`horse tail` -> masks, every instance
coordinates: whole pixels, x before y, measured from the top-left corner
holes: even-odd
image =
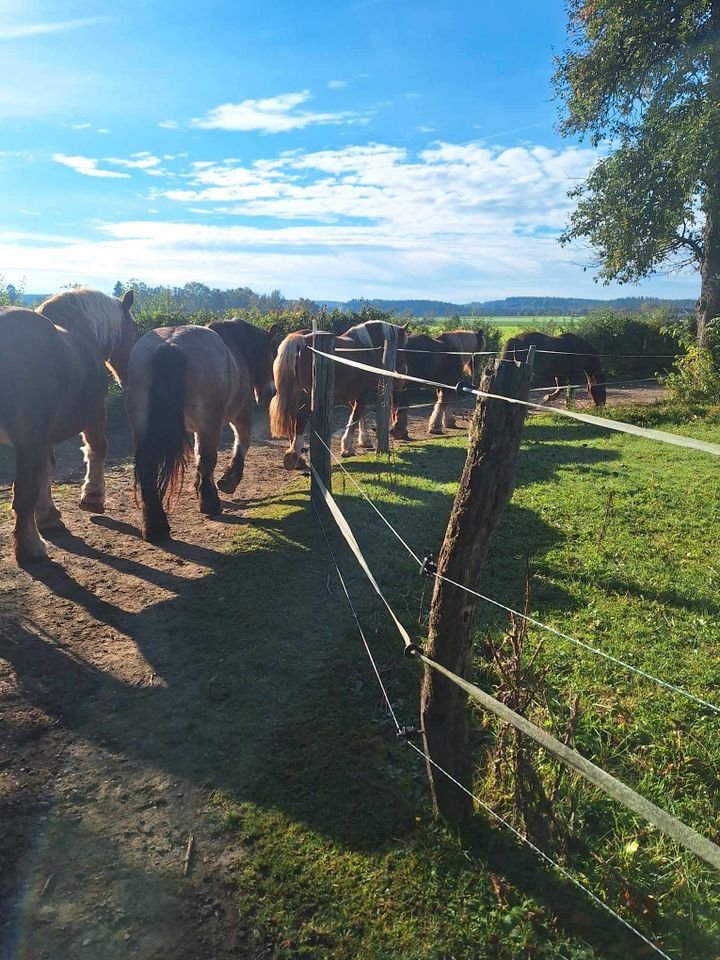
[[[305,346],[305,336],[296,333],[288,336],[280,345],[273,367],[273,374],[276,392],[271,400],[269,409],[271,436],[278,438],[283,437],[288,438],[294,435],[295,426],[302,390],[297,371],[298,359]]]
[[[140,485],[143,500],[147,501],[147,494],[152,491],[152,499],[166,507],[181,492],[186,467],[191,451],[184,418],[186,357],[178,348],[168,344],[162,344],[152,357],[148,404],[145,425],[136,450],[135,465],[135,483]]]

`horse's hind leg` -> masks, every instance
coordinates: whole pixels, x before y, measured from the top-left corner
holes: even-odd
[[[364,414],[364,405],[358,400],[354,400],[351,407],[351,413],[346,428],[341,440],[341,457],[349,457],[354,455],[353,446],[353,440],[355,428],[360,422]]]
[[[36,526],[35,512],[40,494],[41,484],[46,477],[50,449],[49,445],[39,444],[18,444],[16,448],[16,474],[13,490],[12,510],[15,516],[15,525],[13,535],[17,564],[39,562],[47,559],[47,550]]]
[[[37,527],[39,531],[52,530],[61,530],[66,529],[61,519],[61,513],[53,501],[52,496],[52,484],[56,462],[54,451],[50,448],[48,458],[40,478],[40,485],[38,501],[35,510],[35,518]]]
[[[223,510],[214,479],[214,472],[217,461],[217,452],[220,440],[220,425],[211,429],[205,429],[196,433],[195,444],[195,454],[197,463],[195,489],[200,501],[200,512],[208,516],[219,515]]]
[[[86,479],[83,485],[80,503],[80,507],[85,510],[96,513],[104,513],[105,507],[105,479],[104,470],[107,451],[107,442],[105,430],[106,424],[106,414],[104,404],[97,418],[82,432],[85,443],[83,451],[87,465]]]
[[[443,427],[450,429],[454,429],[457,428],[457,423],[451,406],[449,400],[449,398],[444,391],[441,391],[443,396],[444,406],[442,420]]]
[[[443,421],[447,404],[444,398],[442,390],[437,389],[437,399],[432,411],[428,424],[428,432],[431,434],[442,434],[443,430]]]
[[[230,423],[234,436],[234,444],[230,462],[227,468],[217,483],[218,489],[227,494],[233,494],[243,477],[245,459],[251,440],[252,409],[248,403],[242,412],[231,419]]]
[[[560,394],[562,390],[560,379],[559,377],[555,377],[556,389],[550,393],[543,396],[543,402],[546,403],[556,399]]]

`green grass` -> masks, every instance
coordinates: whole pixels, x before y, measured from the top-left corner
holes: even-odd
[[[562,316],[503,316],[499,317],[487,316],[467,316],[454,320],[450,317],[439,320],[427,321],[422,318],[416,318],[411,329],[411,333],[416,328],[426,329],[431,335],[436,335],[444,331],[456,328],[473,329],[482,327],[491,331],[497,330],[500,346],[509,338],[525,331],[540,331],[552,335],[558,334],[561,327],[565,328],[578,318]]]
[[[189,609],[204,631],[193,669],[214,674],[194,748],[212,792],[221,830],[242,840],[247,854],[232,882],[250,945],[274,958],[571,958],[648,956],[639,943],[481,814],[462,835],[431,819],[424,771],[416,755],[396,740],[309,503],[302,479],[289,493],[252,511],[234,539],[232,556],[189,597]],[[531,611],[538,618],[718,703],[720,632],[717,626],[720,522],[715,458],[544,416],[527,423],[516,489],[493,543],[482,590],[512,606],[522,603],[524,558],[528,555],[532,573]],[[582,705],[574,742],[579,751],[718,842],[719,718],[554,637],[548,637],[541,655],[550,701],[561,718],[575,694]],[[613,802],[567,774],[560,795],[560,808],[570,816],[573,841],[565,863],[582,880],[678,959],[718,956],[720,884],[710,870]],[[462,436],[404,446],[389,466],[370,456],[353,460],[348,467],[419,553],[438,550],[464,459]],[[431,591],[402,550],[352,487],[336,475],[335,494],[384,589],[408,628],[422,638]],[[338,536],[329,532],[401,722],[417,722],[419,689],[418,665],[400,657],[401,642]],[[493,788],[484,750],[496,725],[475,712],[476,790],[493,808],[512,816],[507,799]],[[684,422],[677,408],[648,414],[627,409],[621,414],[701,438],[717,438],[716,416]],[[479,607],[478,644],[507,630],[506,616],[489,606]],[[499,903],[493,888],[492,874],[507,884]],[[476,679],[490,683],[483,662],[476,662]],[[553,764],[541,761],[542,776],[554,777]],[[531,631],[532,645],[544,634]]]

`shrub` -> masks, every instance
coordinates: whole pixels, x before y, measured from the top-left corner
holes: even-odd
[[[677,317],[663,310],[647,315],[603,308],[564,325],[562,331],[575,333],[589,341],[602,356],[602,362],[609,378],[629,377],[640,378],[671,370],[676,358],[683,353],[683,340],[679,329],[688,327],[685,318]]]
[[[693,404],[720,404],[720,371],[717,356],[711,349],[698,347],[695,343],[687,348],[686,354],[677,361],[677,371],[670,374],[662,381],[669,387],[674,397],[683,402]]]

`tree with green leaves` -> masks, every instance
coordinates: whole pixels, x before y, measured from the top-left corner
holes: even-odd
[[[587,239],[597,253],[598,278],[604,281],[634,282],[662,268],[677,269],[691,265],[700,273],[701,289],[697,307],[699,345],[707,345],[710,322],[720,317],[720,0],[568,0],[570,46],[556,61],[554,79],[555,94],[566,106],[559,132],[589,138],[595,147],[605,141],[608,149],[584,182],[570,192],[578,202],[560,242]]]

